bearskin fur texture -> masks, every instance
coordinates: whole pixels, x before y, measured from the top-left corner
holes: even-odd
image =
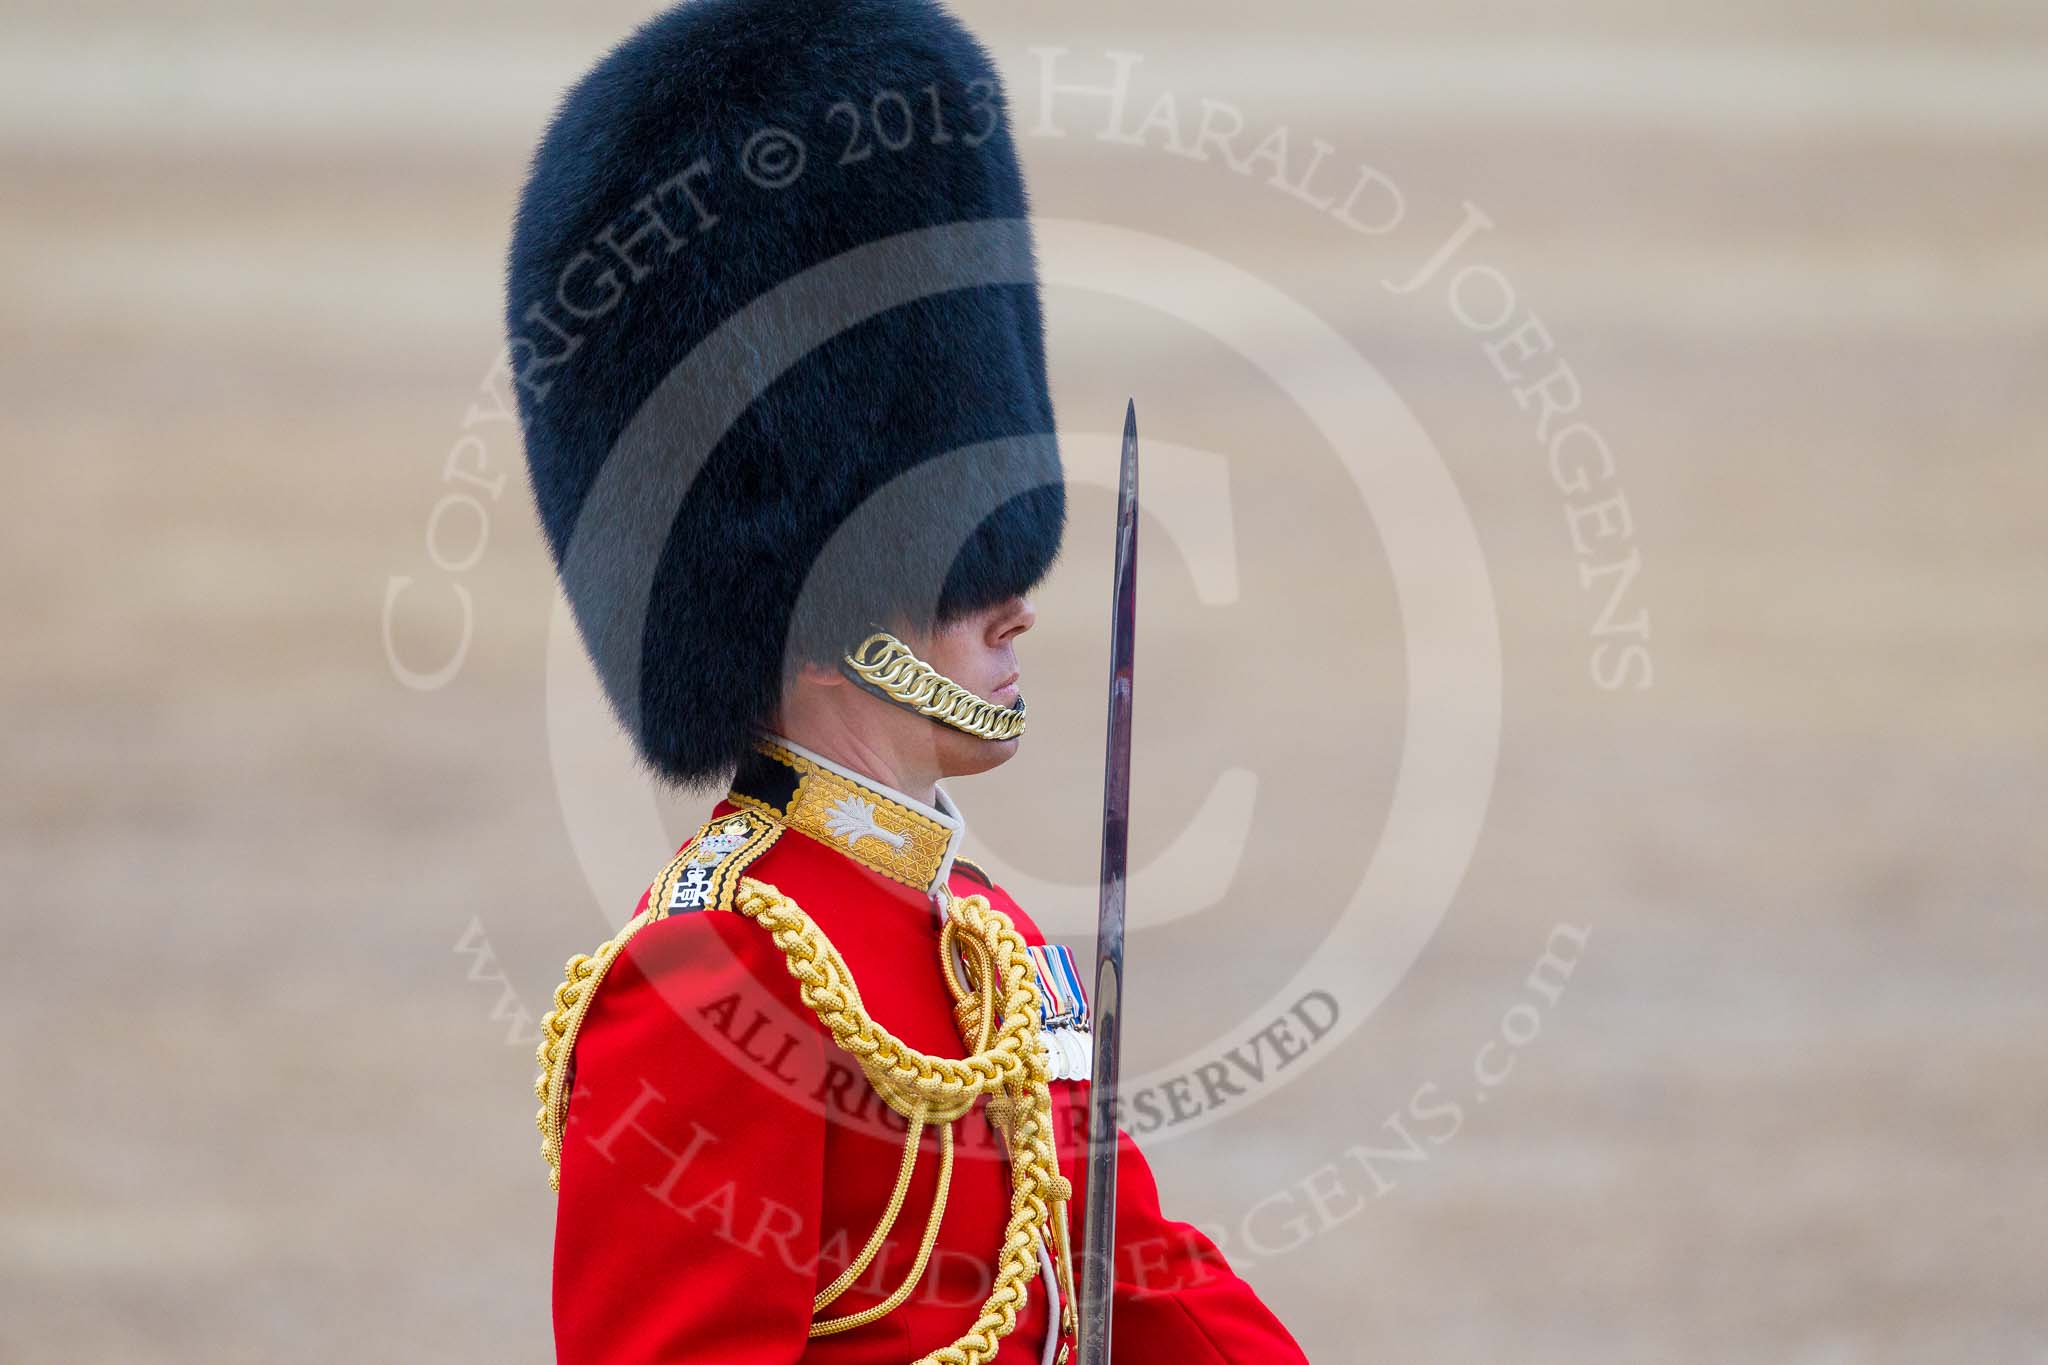
[[[876,625],[913,629],[1003,600],[1038,583],[1057,554],[1065,515],[1026,197],[996,70],[977,40],[932,0],[686,0],[632,34],[567,93],[539,145],[518,207],[507,273],[509,353],[535,499],[573,611],[614,707],[655,770],[684,784],[723,781],[775,710],[788,674],[805,659],[831,663]]]

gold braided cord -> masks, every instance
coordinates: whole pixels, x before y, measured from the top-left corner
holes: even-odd
[[[996,1018],[991,992],[978,987],[998,977],[989,935],[962,932],[964,919],[949,914],[942,927],[939,950],[942,972],[950,993],[955,997],[956,1023],[970,1050],[986,1050]],[[1050,1113],[1049,1091],[1041,1080],[1039,1087],[1048,1097],[1042,1123],[1034,1130],[1043,1137],[1043,1157],[1053,1173],[1048,1189],[1052,1212],[1049,1222],[1057,1237],[1056,1273],[1059,1277],[1062,1307],[1061,1324],[1068,1333],[1078,1332],[1078,1302],[1072,1278],[1073,1267],[1066,1207],[1072,1196],[1071,1183],[1059,1174]],[[989,1101],[990,1116],[1007,1141],[1013,1141],[1010,1126],[1015,1107],[1007,1096],[992,1096]],[[1007,927],[1010,923],[1006,916],[990,908],[989,915]],[[965,981],[955,970],[956,955],[966,973]]]
[[[1006,1024],[1009,1017],[996,1007],[990,983],[999,979],[1010,964],[1001,960],[1004,954],[1016,951],[1001,943],[1001,929],[1016,935],[1006,916],[989,907],[984,897],[973,897],[971,902],[953,901],[953,907],[964,907],[970,913],[949,913],[940,935],[940,954],[943,977],[955,1001],[956,1024],[967,1047],[976,1052],[989,1050],[1000,1020]],[[989,1095],[990,1117],[1009,1141],[1020,1103],[1016,1095],[999,1091]],[[1032,1012],[1030,1019],[1037,1069],[1043,1071],[1043,1055],[1035,1050],[1040,999],[1035,982],[1028,979]],[[1041,1129],[1049,1152],[1051,1137],[1049,1094],[1047,1090],[1047,1120]],[[1054,1161],[1052,1168],[1055,1187],[1066,1187]],[[971,912],[977,909],[985,912],[977,923]],[[965,975],[955,970],[956,957]],[[991,921],[1000,925],[990,933]]]
[[[1021,701],[1014,707],[1005,707],[981,698],[921,660],[904,642],[888,632],[877,631],[844,657],[845,663],[855,677],[894,702],[965,733],[987,740],[1008,740],[1024,733],[1027,710]]]
[[[922,1277],[936,1242],[949,1191],[954,1151],[951,1125],[940,1127],[941,1155],[935,1199],[914,1261],[900,1285],[887,1299],[864,1310],[848,1315],[814,1322],[807,1334],[813,1338],[833,1334],[865,1325],[886,1315],[904,1302]],[[885,1214],[884,1225],[879,1225],[870,1247],[878,1247],[887,1223],[893,1220],[893,1214]],[[865,1266],[864,1261],[841,1276],[841,1281],[848,1286]],[[893,1202],[899,1207],[903,1191],[901,1185]],[[914,1144],[906,1149],[915,1152]],[[819,1299],[829,1302],[822,1293]],[[814,1304],[814,1312],[822,1305]]]
[[[815,1296],[813,1313],[819,1312],[836,1300],[855,1282],[877,1254],[902,1207],[914,1170],[925,1123],[924,1113],[919,1112],[910,1121],[897,1178],[887,1208],[861,1251],[834,1282]],[[943,1128],[941,1133],[950,1134],[950,1128]]]
[[[542,1038],[535,1055],[541,1071],[535,1082],[535,1093],[542,1105],[535,1119],[543,1137],[542,1154],[549,1168],[549,1189],[559,1192],[562,1146],[569,1092],[570,1063],[581,1026],[599,984],[628,942],[648,923],[662,916],[656,905],[630,920],[615,937],[600,946],[593,954],[571,957],[565,967],[565,981],[554,990],[555,1007],[542,1020]]]
[[[946,975],[971,1053],[961,1060],[924,1054],[902,1042],[868,1015],[839,951],[803,910],[773,887],[749,878],[741,880],[733,909],[771,933],[803,998],[842,1050],[855,1058],[882,1099],[907,1117],[951,1124],[985,1097],[1010,1151],[1012,1199],[993,1288],[972,1328],[961,1338],[920,1358],[916,1365],[977,1365],[992,1358],[1027,1303],[1029,1282],[1038,1272],[1037,1248],[1066,1242],[1053,1231],[1063,1223],[1072,1185],[1058,1173],[1045,1059],[1039,1044],[1039,998],[1024,941],[1008,918],[979,896],[951,901],[941,938]],[[899,1304],[922,1269],[937,1227],[937,1206],[912,1278],[887,1303],[856,1317],[869,1322]],[[968,979],[962,982],[950,962],[958,944]],[[1071,1269],[1062,1257],[1062,1287],[1071,1300]],[[812,1328],[842,1331],[836,1319]]]

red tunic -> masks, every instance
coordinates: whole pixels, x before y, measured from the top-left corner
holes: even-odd
[[[1010,1204],[1010,1167],[982,1108],[954,1124],[954,1172],[928,1265],[905,1302],[873,1323],[812,1339],[813,1297],[848,1265],[873,1232],[898,1178],[906,1128],[800,999],[781,950],[758,924],[712,905],[647,923],[614,960],[582,1019],[563,1138],[554,1279],[554,1331],[561,1365],[712,1361],[734,1364],[911,1362],[968,1332],[990,1290]],[[939,961],[934,910],[887,840],[907,798],[867,785],[883,818],[871,837],[819,828],[815,783],[795,821],[780,820],[788,787],[727,798],[713,813],[775,820],[774,842],[737,869],[793,898],[837,946],[872,1017],[915,1049],[955,1057],[964,1053]],[[1115,1358],[1126,1365],[1303,1361],[1300,1348],[1205,1236],[1164,1216],[1146,1160],[1124,1134],[1118,1186],[1118,1271],[1112,1324]],[[938,1135],[927,1129],[903,1207],[873,1264],[819,1319],[878,1304],[902,1283],[915,1261],[939,1179]],[[1085,1081],[1051,1084],[1061,1170],[1073,1182],[1072,1238],[1078,1248],[1085,1197]],[[985,895],[1035,945],[1044,937],[1007,895],[952,859],[958,826],[941,830],[936,872],[955,896]],[[1023,1365],[1041,1360],[1048,1331],[1046,1278],[1038,1278],[999,1359]],[[844,842],[886,855],[878,860],[849,857]],[[935,849],[911,839],[904,852],[929,859]]]

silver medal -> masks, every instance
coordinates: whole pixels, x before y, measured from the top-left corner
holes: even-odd
[[[1092,1039],[1088,1033],[1078,1030],[1063,1030],[1059,1036],[1065,1051],[1064,1078],[1075,1080],[1087,1080],[1092,1074]]]

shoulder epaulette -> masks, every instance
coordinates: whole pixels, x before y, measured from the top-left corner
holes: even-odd
[[[575,956],[565,965],[565,982],[554,990],[555,1007],[542,1021],[542,1039],[535,1055],[541,1070],[534,1087],[542,1106],[537,1116],[551,1189],[559,1190],[562,1139],[573,1081],[573,1054],[578,1033],[600,983],[628,942],[646,925],[674,914],[731,909],[742,873],[778,839],[784,826],[760,814],[751,812],[722,817],[704,825],[650,887],[647,906],[593,954]]]
[[[784,824],[761,813],[748,810],[708,822],[667,867],[650,888],[647,911],[656,920],[672,914],[711,910],[729,911],[742,874],[782,835]]]

